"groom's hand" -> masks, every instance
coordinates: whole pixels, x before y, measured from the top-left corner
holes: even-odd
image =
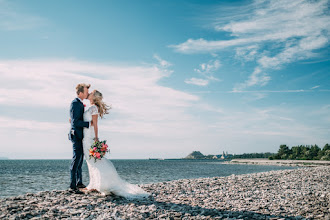
[[[69,118],[69,123],[71,123],[71,118]]]

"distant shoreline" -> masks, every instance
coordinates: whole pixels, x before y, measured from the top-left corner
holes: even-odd
[[[232,159],[231,161],[227,161],[223,163],[226,164],[237,164],[256,165],[268,165],[287,166],[302,166],[306,167],[325,166],[330,166],[330,161],[316,160],[277,160],[261,159],[256,158],[252,159]]]

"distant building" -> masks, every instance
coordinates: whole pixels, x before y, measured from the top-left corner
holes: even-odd
[[[220,159],[228,159],[232,157],[233,155],[232,154],[228,154],[227,150],[225,153],[223,150],[222,156],[221,154]]]

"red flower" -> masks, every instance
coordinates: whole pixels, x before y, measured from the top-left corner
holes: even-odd
[[[83,103],[84,107],[86,107],[85,103],[84,105]]]

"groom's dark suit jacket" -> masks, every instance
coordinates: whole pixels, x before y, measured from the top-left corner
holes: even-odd
[[[86,127],[88,128],[89,126],[89,122],[87,122],[83,121],[84,106],[82,102],[77,98],[72,101],[70,108],[71,127],[69,135],[69,139],[71,140],[78,139],[82,140],[83,138],[83,128]]]

